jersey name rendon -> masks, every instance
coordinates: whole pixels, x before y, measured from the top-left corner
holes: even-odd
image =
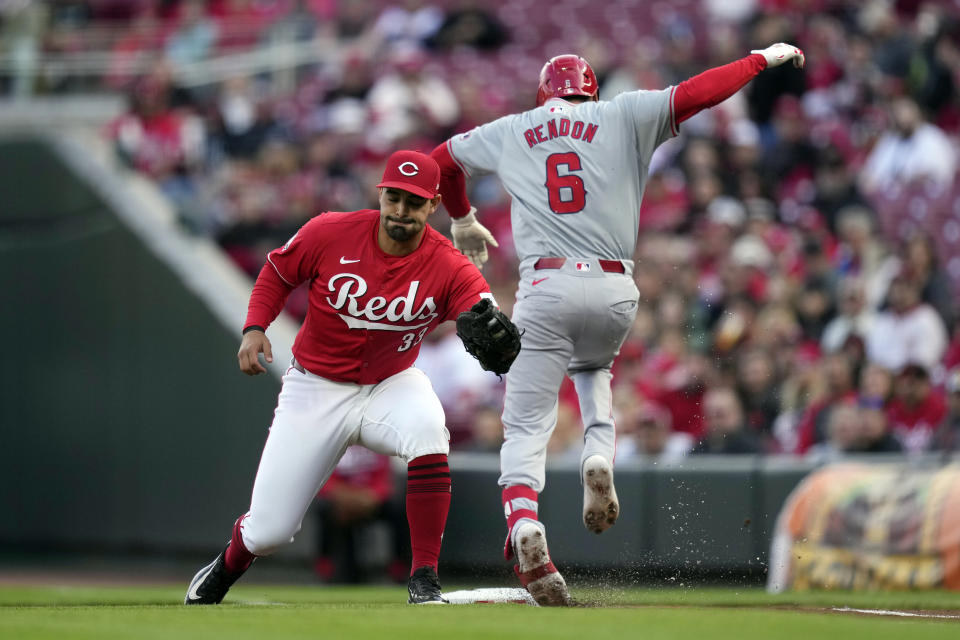
[[[371,297],[361,309],[359,299],[368,291],[368,285],[361,276],[349,273],[340,273],[330,278],[328,288],[331,293],[336,292],[336,299],[326,298],[331,307],[339,311],[345,307],[346,314],[342,313],[338,314],[350,329],[365,329],[391,331],[407,331],[425,327],[438,316],[435,303],[432,296],[426,298],[417,310],[413,312],[416,302],[416,297],[420,284],[419,280],[410,282],[407,293],[388,302],[386,298],[379,296]],[[416,324],[388,324],[379,320],[386,320],[392,323],[400,321],[407,323],[422,321]]]
[[[530,149],[540,143],[559,137],[571,137],[591,144],[599,126],[600,125],[580,121],[572,122],[566,118],[549,119],[546,123],[525,130],[523,135]],[[546,125],[546,134],[543,132]]]

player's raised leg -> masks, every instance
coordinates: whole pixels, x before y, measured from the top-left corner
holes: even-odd
[[[611,408],[611,371],[607,369],[571,372],[570,375],[574,383],[580,402],[581,414],[585,430],[584,447],[581,458],[581,477],[584,490],[582,516],[586,529],[598,534],[613,526],[619,515],[619,503],[614,485],[612,463],[615,453],[615,429]]]
[[[639,293],[631,275],[633,264],[623,260],[624,274],[608,273],[586,290],[587,302],[587,321],[571,361],[569,374],[574,383],[578,397],[584,429],[584,446],[581,457],[581,475],[583,487],[583,523],[588,530],[598,534],[612,526],[618,518],[620,509],[613,479],[613,464],[615,453],[616,435],[612,409],[611,368],[613,361],[632,326],[636,313]]]
[[[184,604],[216,604],[222,601],[229,588],[249,567],[256,557],[268,555],[291,542],[301,526],[303,518],[316,493],[329,476],[345,450],[356,436],[356,430],[348,428],[350,410],[360,387],[341,385],[291,369],[284,378],[278,404],[257,472],[249,512],[236,521],[226,548],[213,562],[200,570],[191,581]],[[330,398],[338,394],[340,401],[321,405],[314,401],[319,396]]]
[[[445,426],[445,415],[426,375],[412,367],[392,376],[377,385],[363,415],[359,443],[377,452],[398,456],[409,464],[406,503],[412,553],[411,574],[408,582],[409,604],[444,604],[438,574],[439,553],[451,499],[451,477],[448,463],[449,433]]]

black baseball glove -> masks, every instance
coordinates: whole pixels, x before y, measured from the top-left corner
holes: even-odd
[[[456,321],[457,332],[467,351],[479,361],[483,369],[501,375],[507,372],[521,349],[520,333],[510,319],[494,306],[490,299],[484,298],[473,306],[470,311],[460,313]]]

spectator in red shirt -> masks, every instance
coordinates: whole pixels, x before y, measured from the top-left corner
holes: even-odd
[[[170,103],[172,88],[167,68],[160,67],[151,74],[140,79],[132,86],[129,96],[130,102],[130,111],[111,123],[108,128],[121,160],[131,167],[148,175],[159,182],[162,188],[176,173],[185,171],[187,167],[196,162],[202,153],[203,130],[197,119],[182,110],[174,109]]]
[[[934,433],[944,420],[947,408],[943,394],[932,386],[928,369],[921,364],[911,363],[902,369],[894,380],[893,397],[887,409],[892,431],[908,453],[917,453],[932,450]]]

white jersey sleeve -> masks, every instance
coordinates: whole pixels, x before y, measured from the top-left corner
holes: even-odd
[[[625,122],[632,124],[637,144],[637,150],[640,157],[647,159],[647,164],[652,153],[659,145],[678,134],[678,126],[675,121],[673,101],[675,86],[659,91],[632,91],[619,94],[611,102],[619,108]]]
[[[467,176],[471,175],[496,172],[500,163],[500,156],[503,149],[503,139],[512,129],[509,122],[517,116],[508,115],[451,138],[448,148],[452,156]]]

